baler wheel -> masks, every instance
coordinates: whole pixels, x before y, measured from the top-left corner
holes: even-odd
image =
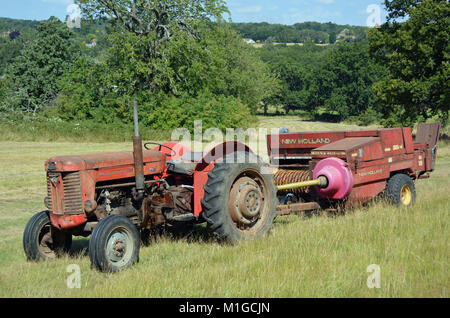
[[[99,271],[112,273],[127,269],[139,261],[140,238],[139,233],[135,225],[126,217],[119,215],[110,215],[99,222],[93,230],[89,243],[89,255],[92,263]]]
[[[72,243],[72,234],[64,232],[52,226],[49,216],[49,211],[43,211],[34,215],[27,224],[23,236],[23,247],[28,260],[33,261],[40,261],[54,259],[70,251]]]
[[[404,206],[406,207],[410,206],[414,203],[416,195],[415,186],[413,181],[408,175],[404,174],[397,174],[392,177],[389,180],[386,187],[386,193],[388,201],[393,204],[400,206]]]
[[[272,174],[261,172],[268,166],[258,157],[246,152],[239,152],[226,157],[222,162],[216,162],[214,168],[208,175],[208,181],[204,188],[205,194],[202,200],[203,216],[207,223],[207,230],[218,239],[232,244],[239,241],[262,236],[268,233],[273,226],[273,222],[276,216],[277,193]],[[254,156],[255,160],[249,161],[250,156]],[[230,158],[239,159],[239,161],[230,161]]]

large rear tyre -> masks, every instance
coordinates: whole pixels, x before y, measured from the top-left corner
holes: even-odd
[[[204,188],[205,194],[202,200],[203,216],[207,223],[207,230],[220,240],[233,244],[239,241],[262,236],[268,233],[273,228],[273,222],[277,215],[276,211],[277,199],[273,175],[262,169],[267,169],[267,165],[262,162],[260,158],[248,153],[239,152],[225,158],[223,162],[216,162],[214,168],[208,175],[208,181]],[[238,163],[230,162],[230,158],[238,159]],[[249,161],[250,157],[254,160]]]
[[[23,245],[26,256],[29,261],[43,261],[56,258],[70,251],[72,243],[72,234],[64,232],[52,226],[49,216],[49,211],[43,211],[36,214],[30,219],[25,228],[23,236]]]
[[[110,215],[99,222],[93,230],[89,244],[89,255],[92,263],[99,271],[112,273],[127,269],[139,261],[140,238],[139,233],[135,225],[126,217],[119,215]]]
[[[413,181],[408,175],[404,174],[397,174],[392,177],[389,180],[386,187],[386,195],[389,202],[394,205],[408,207],[414,204],[416,195],[415,186]]]

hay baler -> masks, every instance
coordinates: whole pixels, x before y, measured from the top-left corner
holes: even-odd
[[[365,203],[383,192],[392,204],[410,206],[415,200],[415,184],[417,180],[429,177],[434,168],[440,129],[440,123],[419,125],[415,141],[410,128],[377,129],[373,130],[284,133],[268,136],[267,141],[271,164],[275,169],[275,182],[279,190],[278,194],[282,204],[277,207],[278,214],[283,215],[299,211],[323,209],[336,209]]]

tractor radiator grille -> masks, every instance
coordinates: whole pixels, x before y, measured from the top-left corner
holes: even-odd
[[[51,182],[50,180],[51,176],[49,173],[47,176],[47,197],[49,201],[48,200],[49,205],[47,206],[50,208],[52,208],[52,195],[51,186]]]
[[[81,187],[81,183],[80,172],[74,172],[72,173],[68,173],[63,176],[64,198],[64,214],[83,214],[83,201]]]
[[[63,173],[61,179],[61,174],[55,173],[48,174],[47,182],[48,196],[50,200],[50,204],[52,207],[53,214],[75,215],[84,213],[83,206],[83,199],[82,194],[80,172],[72,172],[70,173]],[[52,180],[53,177],[53,181],[58,180],[60,181],[55,184]]]

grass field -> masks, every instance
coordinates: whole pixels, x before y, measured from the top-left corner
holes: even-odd
[[[0,297],[448,297],[450,285],[448,266],[449,262],[450,162],[450,146],[441,144],[439,149],[437,167],[431,178],[417,183],[417,201],[415,207],[408,209],[394,208],[380,201],[338,216],[319,214],[310,216],[302,215],[277,218],[274,230],[269,237],[233,246],[220,245],[205,238],[202,227],[183,237],[162,236],[157,238],[157,242],[141,249],[140,262],[130,270],[114,275],[102,274],[90,268],[90,262],[86,252],[88,239],[75,239],[71,254],[55,261],[44,263],[30,263],[26,261],[22,246],[22,236],[25,225],[33,214],[44,209],[43,200],[46,192],[44,162],[49,156],[106,151],[129,150],[132,143],[14,142],[1,141],[0,146],[0,268]],[[301,121],[291,118],[294,122],[272,122],[273,118],[261,122],[261,127],[283,126],[291,129],[316,130],[358,128],[353,127]],[[379,264],[381,271],[381,289],[369,289],[365,283],[369,275],[366,270],[370,264]],[[72,263],[81,267],[81,289],[67,289],[66,281],[70,274],[66,269]]]

